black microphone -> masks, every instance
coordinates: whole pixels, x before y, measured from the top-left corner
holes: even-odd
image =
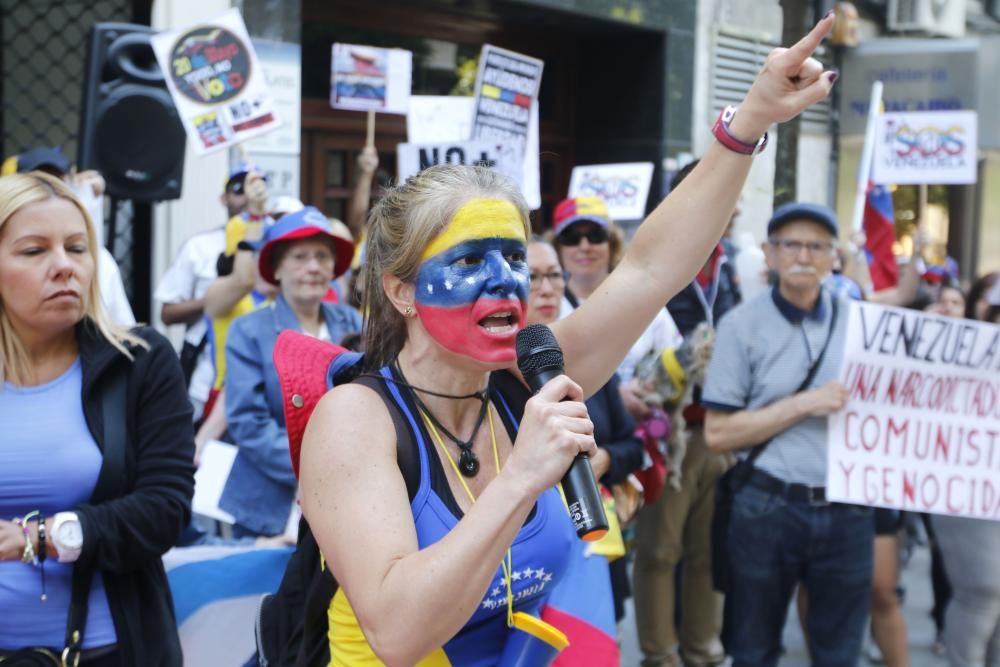
[[[588,541],[595,541],[604,536],[609,526],[602,501],[588,456],[580,452],[576,457],[561,482],[572,520],[579,538]],[[537,324],[526,327],[517,333],[516,346],[519,370],[535,394],[550,380],[564,373],[562,352],[551,330],[546,325]]]

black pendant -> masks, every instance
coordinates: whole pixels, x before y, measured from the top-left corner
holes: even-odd
[[[458,467],[461,473],[465,476],[470,478],[476,476],[480,468],[480,462],[474,453],[469,449],[462,448]]]

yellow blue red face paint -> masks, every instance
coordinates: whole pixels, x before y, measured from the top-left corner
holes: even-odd
[[[510,202],[494,199],[472,199],[459,210],[448,225],[428,246],[416,278],[416,309],[426,330],[437,342],[450,351],[487,363],[510,363],[516,359],[514,344],[516,333],[523,325],[529,286],[524,227],[517,209]]]

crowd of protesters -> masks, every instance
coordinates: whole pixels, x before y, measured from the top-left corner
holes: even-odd
[[[379,157],[370,146],[359,154],[359,177],[345,224],[291,197],[272,197],[262,168],[237,164],[224,182],[219,225],[188,239],[155,291],[162,323],[186,327],[176,356],[163,336],[135,321],[85,201],[104,192],[99,173],[76,174],[57,149],[34,149],[15,158],[0,182],[0,421],[6,425],[0,452],[0,550],[0,664],[143,665],[178,665],[182,659],[161,555],[176,544],[293,545],[298,507],[339,587],[329,601],[328,657],[333,663],[496,664],[510,654],[513,631],[542,610],[545,587],[516,581],[512,568],[563,578],[574,537],[555,486],[576,455],[587,453],[595,476],[617,502],[607,569],[616,622],[632,596],[643,666],[775,665],[781,660],[787,611],[796,599],[811,662],[820,665],[856,665],[868,631],[888,666],[908,665],[907,632],[898,592],[901,513],[827,501],[827,419],[848,401],[839,378],[850,298],[923,309],[944,316],[1000,323],[1000,284],[992,273],[965,289],[949,274],[922,274],[918,241],[894,288],[872,293],[851,280],[837,215],[826,207],[798,202],[777,208],[768,222],[761,275],[738,276],[735,245],[718,239],[731,224],[749,159],[722,140],[675,176],[668,196],[628,244],[599,197],[573,197],[556,205],[546,238],[531,235],[525,202],[508,181],[483,168],[437,167],[380,192],[373,185]],[[936,626],[952,666],[1000,665],[1000,523],[937,515],[925,522],[932,549]],[[829,26],[826,18],[802,43],[772,56],[730,129],[737,145],[825,96],[835,79],[809,56]],[[279,336],[285,331],[364,353],[361,380],[337,386],[317,404],[308,430],[291,434],[287,407],[303,408],[300,394],[288,395],[274,357]],[[550,325],[564,352],[567,375],[532,397],[512,368],[514,333],[528,323]],[[218,505],[235,520],[223,533],[192,518],[193,475],[205,446],[219,439],[238,447]]]

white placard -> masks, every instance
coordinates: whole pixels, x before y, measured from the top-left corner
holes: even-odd
[[[196,153],[204,154],[221,149],[278,127],[280,120],[239,10],[235,8],[215,19],[179,29],[163,31],[151,39],[153,49],[187,134]]]
[[[1000,327],[980,322],[855,302],[851,304],[841,381],[851,394],[846,408],[829,418],[827,497],[832,501],[979,518],[1000,520]]]
[[[352,110],[371,110],[383,113],[406,114],[408,110],[412,81],[412,52],[400,49],[389,49],[359,45],[335,43],[332,48],[331,69],[331,88],[330,103],[332,108]]]
[[[215,440],[210,440],[204,446],[201,453],[199,466],[195,473],[195,490],[192,502],[192,511],[231,524],[236,521],[232,515],[219,508],[219,501],[236,457],[237,446]]]
[[[398,144],[397,149],[397,177],[400,182],[429,166],[440,164],[456,164],[460,165],[483,164],[505,175],[519,185],[523,176],[522,165],[523,159],[519,147],[509,144],[479,140],[461,142],[448,142],[417,144]]]
[[[485,139],[523,146],[527,140],[532,110],[537,97],[544,64],[541,60],[486,44],[481,50],[473,104],[472,139]]]
[[[252,161],[256,162],[256,156],[262,153],[299,156],[301,139],[301,47],[297,44],[258,39],[254,38],[253,43],[262,67],[264,77],[282,123],[277,129],[252,139],[246,143],[246,149]],[[298,196],[297,189],[294,196]]]
[[[568,197],[597,196],[603,200],[612,219],[617,221],[642,220],[645,216],[645,209],[653,174],[654,165],[650,162],[585,165],[574,167],[572,171]]]
[[[878,119],[872,171],[872,181],[883,184],[974,184],[977,178],[977,113],[973,111],[938,111],[924,112],[883,113]]]
[[[472,128],[473,98],[456,96],[415,96],[410,97],[410,109],[407,115],[407,140],[412,144],[447,143],[469,141]],[[530,208],[538,209],[541,205],[540,183],[538,102],[532,106],[525,151],[523,155],[521,185],[523,194]]]

